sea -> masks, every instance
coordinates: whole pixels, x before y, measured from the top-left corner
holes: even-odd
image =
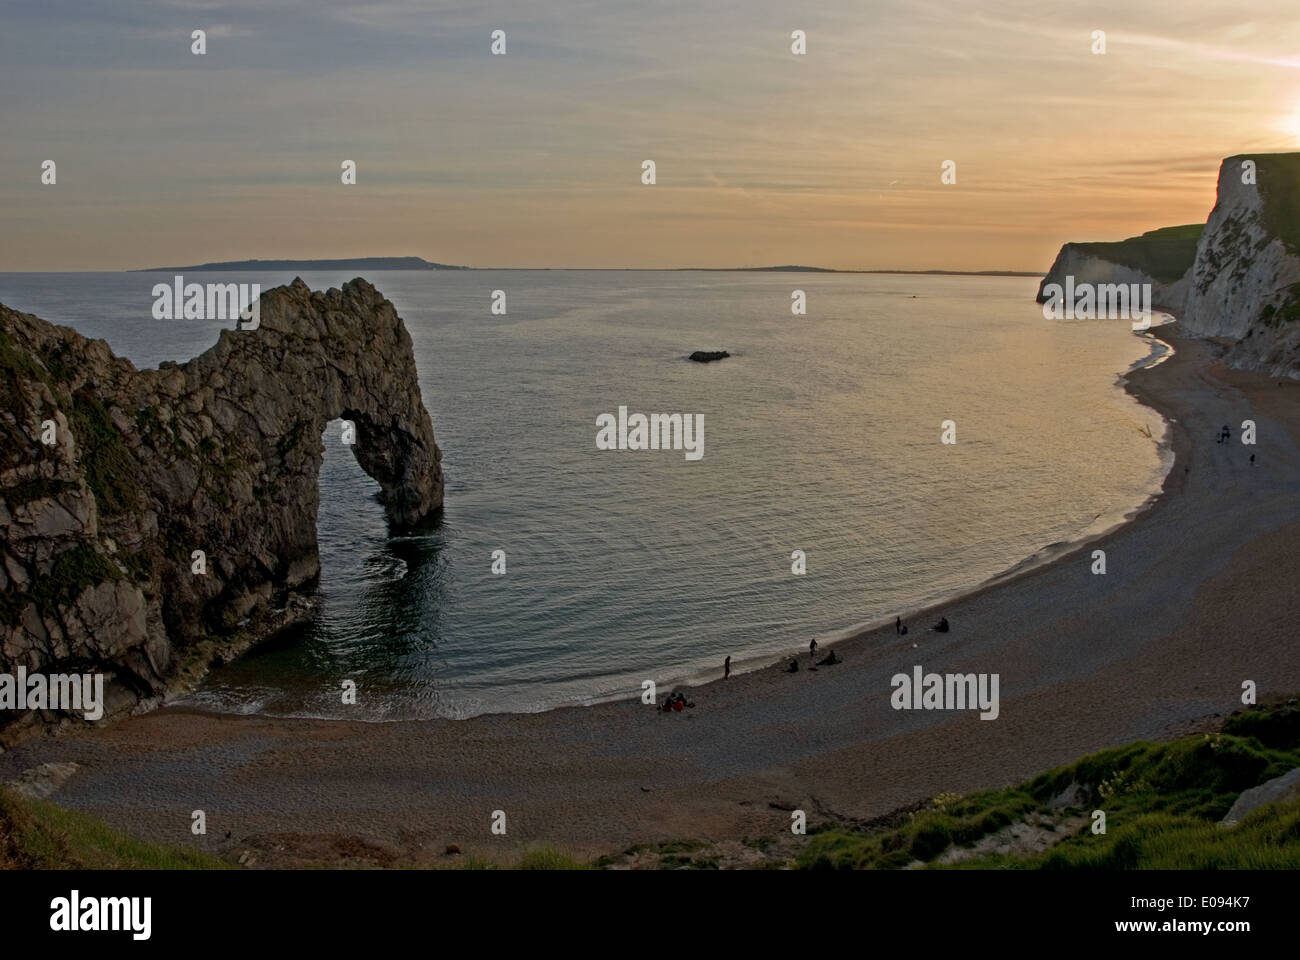
[[[314,618],[213,672],[185,702],[218,712],[383,721],[533,711],[640,695],[646,679],[662,689],[718,677],[726,656],[742,671],[964,592],[1115,526],[1151,501],[1171,463],[1165,420],[1123,392],[1124,375],[1163,356],[1165,346],[1122,320],[1047,320],[1034,298],[1038,281],[1022,277],[699,271],[374,271],[365,277],[395,304],[412,337],[422,394],[444,456],[445,508],[436,523],[415,532],[391,529],[336,420],[324,431],[318,526],[321,566]],[[152,287],[171,273],[0,273],[0,302],[101,339],[141,368],[191,358],[213,345],[224,320],[154,320]],[[597,419],[620,410],[703,417],[703,451],[600,449]],[[187,282],[257,282],[263,291],[294,279],[288,272],[190,273]],[[302,273],[313,290],[343,285],[349,274]],[[726,350],[730,357],[706,365],[686,359],[695,350]],[[341,702],[344,680],[357,684],[356,704]],[[791,312],[801,290],[807,313]]]

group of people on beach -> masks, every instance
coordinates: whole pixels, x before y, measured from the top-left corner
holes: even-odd
[[[816,660],[816,655],[818,643],[814,637],[809,643],[810,669],[814,670],[818,667],[836,665],[843,662],[832,649],[820,660]],[[786,673],[794,673],[799,671],[798,657],[791,657],[787,664]]]
[[[814,670],[818,667],[836,665],[843,662],[832,649],[820,660],[816,660],[818,642],[814,637],[809,644],[810,669]],[[670,696],[661,709],[665,711],[672,709],[678,710],[682,709],[682,705],[694,707],[693,703],[686,704],[680,694],[675,694],[678,700]],[[931,628],[934,632],[946,633],[950,631],[950,625],[946,616],[940,618]],[[902,636],[908,634],[908,626],[902,622],[901,617],[896,616],[895,628],[897,635]],[[800,672],[798,657],[791,657],[787,662],[786,673]],[[731,668],[731,656],[726,656],[723,666],[723,679],[729,679]]]
[[[944,633],[949,632],[950,626],[946,617],[942,617],[930,628],[934,631]],[[896,617],[896,621],[895,625],[896,631],[896,635],[902,636],[908,634],[908,626],[901,621],[901,617]]]
[[[679,690],[667,697],[659,709],[662,713],[675,712],[680,712],[688,708],[694,708],[695,704],[693,701],[687,701],[683,694]]]

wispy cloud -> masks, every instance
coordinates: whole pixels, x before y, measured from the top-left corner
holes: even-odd
[[[1055,10],[1027,0],[833,0],[801,6],[775,0],[656,0],[427,0],[276,0],[144,0],[126,5],[89,0],[46,0],[0,6],[0,201],[13,228],[0,233],[0,265],[8,269],[139,265],[157,260],[243,258],[253,233],[274,255],[347,256],[383,246],[460,262],[534,265],[726,265],[757,249],[777,260],[842,266],[1022,267],[1050,260],[1056,246],[1082,229],[1116,237],[1205,217],[1219,158],[1235,152],[1300,146],[1300,24],[1286,12],[1221,0],[1100,0]],[[60,165],[56,188],[39,184],[39,163],[51,157]],[[652,189],[638,182],[642,159],[656,160],[659,180]],[[508,56],[489,55],[491,30],[507,31]],[[190,31],[207,30],[208,55],[190,54]],[[343,159],[358,162],[358,185],[338,183]],[[790,32],[807,31],[808,55],[790,53]],[[1090,53],[1092,30],[1107,30],[1107,55]],[[939,183],[944,160],[957,163],[958,183]]]

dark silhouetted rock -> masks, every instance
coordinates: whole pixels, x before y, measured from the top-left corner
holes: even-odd
[[[104,673],[106,716],[126,713],[196,681],[218,656],[227,659],[310,612],[311,602],[302,591],[320,572],[316,530],[323,431],[329,420],[344,418],[355,422],[354,454],[365,472],[379,483],[381,500],[393,525],[412,525],[442,506],[443,480],[432,425],[420,395],[411,339],[393,305],[362,278],[327,292],[312,292],[300,279],[262,294],[257,329],[223,330],[215,346],[188,362],[139,371],[103,342],[0,305],[0,655],[0,672]],[[54,445],[41,443],[43,421],[57,425]],[[193,552],[204,552],[206,573],[192,573]],[[21,726],[36,726],[40,715],[27,712]],[[22,731],[6,728],[1,741]]]

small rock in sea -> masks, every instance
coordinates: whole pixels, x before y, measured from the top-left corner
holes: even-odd
[[[449,844],[445,850],[445,855],[457,855],[461,853],[459,846],[455,844]]]
[[[729,352],[725,351],[695,351],[688,357],[692,361],[706,363],[726,358],[730,356]]]

